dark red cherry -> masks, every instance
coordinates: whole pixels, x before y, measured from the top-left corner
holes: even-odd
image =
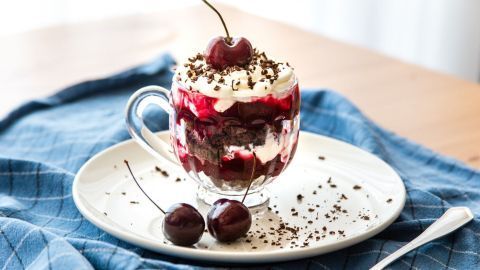
[[[235,38],[237,37],[231,38],[230,42],[224,37],[219,36],[219,37],[214,38],[210,41],[204,54],[206,59],[207,64],[218,70],[221,70],[229,66],[243,66],[247,64],[250,60],[253,54],[253,49],[251,43],[245,38],[241,37]]]
[[[171,206],[167,211],[162,224],[164,236],[175,245],[186,246],[191,246],[199,241],[203,234],[205,226],[205,222],[201,214],[191,205],[184,203],[179,203]]]
[[[173,204],[166,212],[150,198],[140,185],[132,171],[128,161],[124,160],[125,163],[134,181],[143,194],[165,215],[162,224],[162,228],[165,238],[172,242],[173,244],[183,246],[191,246],[199,241],[203,234],[205,226],[205,222],[201,214],[191,205],[184,203]]]
[[[251,214],[247,207],[242,203],[236,200],[220,199],[213,204],[207,216],[207,224],[209,233],[216,239],[221,242],[228,242],[233,241],[245,235],[249,230],[251,226],[252,220]]]

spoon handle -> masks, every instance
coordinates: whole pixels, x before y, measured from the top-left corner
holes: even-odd
[[[407,253],[433,240],[448,234],[454,231],[469,222],[474,216],[468,207],[452,207],[445,212],[442,216],[431,225],[422,233],[416,238],[385,258],[369,270],[380,270],[384,268],[388,265]]]

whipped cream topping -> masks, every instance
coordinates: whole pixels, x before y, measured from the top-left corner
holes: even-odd
[[[293,69],[288,63],[276,62],[268,58],[264,53],[259,53],[256,49],[249,64],[244,67],[229,67],[220,71],[214,69],[207,64],[205,59],[201,54],[197,54],[195,57],[189,58],[187,62],[176,69],[174,79],[189,90],[199,92],[207,96],[218,98],[223,100],[214,108],[218,111],[223,111],[227,109],[236,101],[247,101],[252,97],[262,97],[271,94],[277,96],[288,90],[295,80]]]

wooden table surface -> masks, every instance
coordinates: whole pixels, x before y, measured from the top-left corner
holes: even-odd
[[[358,105],[365,114],[384,127],[442,153],[455,157],[480,169],[480,85],[435,72],[396,60],[365,49],[335,41],[291,26],[250,15],[227,6],[219,6],[233,35],[247,36],[254,45],[278,59],[287,60],[294,66],[302,87],[330,88],[340,92]],[[171,51],[179,60],[203,50],[211,36],[223,35],[223,30],[217,17],[203,5],[190,8],[145,15],[138,15],[101,21],[51,27],[0,38],[0,81],[2,97],[0,101],[0,116],[5,114],[20,103],[32,98],[46,96],[70,84],[107,75],[149,60],[165,51]]]

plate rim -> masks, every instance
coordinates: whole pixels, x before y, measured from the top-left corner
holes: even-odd
[[[395,174],[401,185],[401,202],[390,217],[378,225],[374,226],[362,233],[351,238],[341,239],[325,246],[303,248],[294,250],[284,249],[269,251],[262,251],[239,253],[234,253],[230,251],[211,251],[164,244],[160,241],[156,242],[152,240],[146,239],[134,233],[125,233],[125,229],[108,223],[98,219],[94,213],[89,211],[82,201],[78,186],[80,181],[80,177],[89,166],[104,155],[117,149],[136,142],[133,138],[114,144],[92,156],[80,169],[76,174],[72,186],[72,195],[75,205],[84,218],[105,232],[117,238],[134,245],[167,255],[193,260],[211,262],[236,263],[249,264],[286,261],[321,255],[342,249],[359,243],[376,235],[384,230],[394,222],[401,213],[404,207],[406,199],[406,189],[403,181],[399,174],[387,163],[377,156],[359,147],[344,141],[338,139],[315,133],[306,131],[300,131],[300,136],[307,136],[320,137],[324,140],[334,141],[357,149],[366,154],[371,156],[391,169]],[[169,130],[156,132],[157,136],[169,132]],[[145,154],[151,155],[146,150]]]

